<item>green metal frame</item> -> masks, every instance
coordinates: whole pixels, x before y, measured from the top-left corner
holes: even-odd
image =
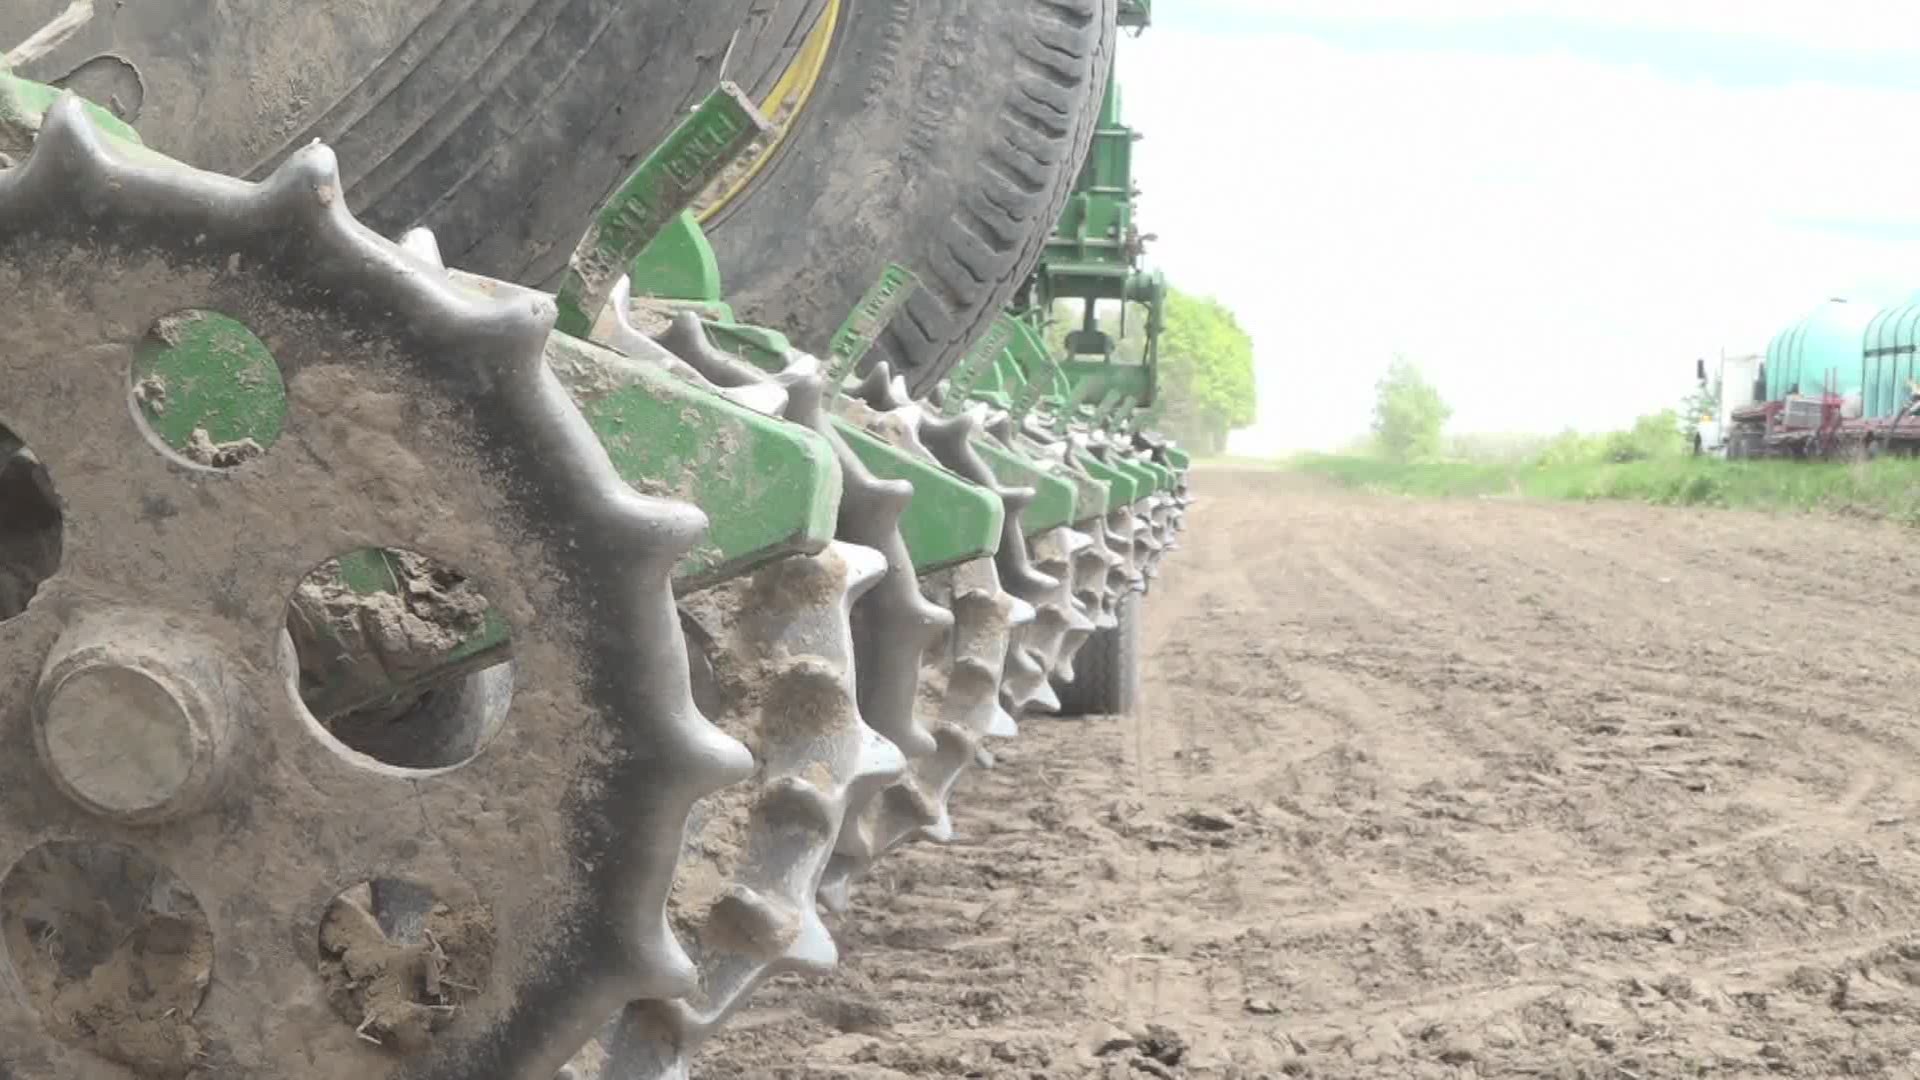
[[[1165,282],[1161,275],[1138,268],[1146,240],[1134,223],[1136,189],[1133,180],[1133,145],[1141,136],[1121,120],[1121,86],[1116,74],[1108,82],[1089,153],[1059,222],[1028,285],[1026,315],[1037,326],[1044,326],[1059,301],[1078,301],[1081,306],[1082,325],[1068,334],[1062,368],[1071,386],[1097,382],[1096,398],[1115,388],[1131,394],[1144,406],[1155,399],[1159,341],[1164,328]],[[1147,314],[1145,354],[1137,364],[1118,361],[1112,337],[1099,328],[1097,313],[1101,302],[1121,303],[1123,320],[1128,304],[1142,304]]]
[[[1020,521],[1021,533],[1030,537],[1085,518],[1077,510],[1079,492],[1071,481],[1047,470],[1026,456],[1012,452],[992,439],[978,438],[970,444],[993,472],[996,479],[1005,487],[1025,487],[1034,489],[1035,497],[1023,512]]]
[[[1146,492],[1140,490],[1140,484],[1135,475],[1115,465],[1111,465],[1087,453],[1077,453],[1074,461],[1095,479],[1107,485],[1109,493],[1108,504],[1110,508],[1131,505],[1145,497]]]
[[[882,479],[905,480],[913,485],[913,496],[899,526],[917,574],[923,575],[998,552],[1006,507],[994,493],[920,457],[907,453],[844,417],[832,418],[835,433],[869,471]]]
[[[548,362],[569,390],[625,481],[646,494],[682,499],[700,507],[709,517],[708,537],[676,566],[675,589],[685,593],[733,577],[784,555],[818,553],[834,536],[843,480],[831,445],[817,433],[735,404],[651,364],[635,361],[590,343],[555,334],[548,342]]]
[[[915,493],[899,525],[917,573],[924,574],[997,552],[1006,508],[993,493],[878,436],[843,416],[833,417],[832,432],[877,478],[909,481]],[[691,215],[684,215],[630,265],[633,295],[700,314],[703,331],[714,346],[771,373],[781,371],[793,350],[787,338],[775,330],[739,322],[722,297],[717,271],[706,271],[713,263],[710,245]],[[839,397],[845,379],[856,371],[878,337],[919,285],[916,275],[896,264],[890,264],[831,338],[825,372],[830,401]]]

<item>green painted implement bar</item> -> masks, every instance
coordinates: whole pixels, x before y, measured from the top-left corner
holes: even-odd
[[[990,438],[976,437],[970,444],[986,463],[1000,483],[1007,487],[1026,487],[1034,489],[1035,497],[1023,513],[1020,522],[1022,534],[1031,537],[1053,528],[1071,524],[1084,518],[1076,512],[1078,491],[1073,483],[1061,476],[1045,470],[1038,464],[1024,455],[1013,452]]]
[[[837,415],[830,430],[877,478],[909,481],[915,492],[899,526],[917,572],[924,574],[997,552],[1006,509],[994,494],[887,441]],[[633,294],[679,309],[694,309],[701,317],[702,330],[712,345],[772,375],[783,368],[793,350],[787,338],[774,330],[737,322],[723,295],[709,244],[691,215],[683,214],[631,263]],[[845,382],[919,284],[917,277],[903,267],[890,264],[831,339],[825,372],[830,399],[839,397]]]
[[[720,273],[716,257],[693,213],[683,209],[629,264],[629,273],[633,296],[683,301],[689,304],[724,308]],[[731,310],[726,308],[725,318],[731,322]]]
[[[925,574],[995,553],[999,549],[1005,513],[1003,502],[993,493],[933,463],[906,453],[844,418],[833,417],[834,432],[872,473],[882,479],[905,480],[913,485],[913,498],[899,525],[917,574]]]
[[[1111,489],[1107,483],[1096,478],[1076,461],[1052,461],[1048,466],[1053,472],[1074,486],[1076,490],[1074,522],[1081,523],[1105,516],[1110,510]],[[1044,455],[1035,448],[1034,456],[1044,459]]]
[[[1115,454],[1110,463],[1117,469],[1131,477],[1135,481],[1134,503],[1144,499],[1156,491],[1157,476],[1151,469],[1139,462],[1130,459],[1125,455]]]
[[[1016,435],[1014,456],[1032,463],[1045,474],[1065,482],[1075,490],[1071,524],[1085,523],[1109,513],[1110,490],[1107,483],[1096,478],[1076,461],[1064,459],[1023,435]]]
[[[577,402],[623,478],[643,493],[684,500],[700,507],[709,517],[708,536],[675,567],[675,590],[685,593],[736,576],[783,555],[817,553],[833,538],[843,481],[831,445],[816,433],[725,400],[658,367],[585,342],[555,334],[548,342],[548,363]]]
[[[1159,493],[1172,491],[1174,486],[1174,475],[1172,471],[1163,465],[1144,458],[1136,458],[1133,463],[1150,473],[1153,479],[1152,492]]]
[[[1106,484],[1109,491],[1108,508],[1132,505],[1144,497],[1144,492],[1139,492],[1139,482],[1134,474],[1110,465],[1087,453],[1076,454],[1076,463],[1096,480]]]

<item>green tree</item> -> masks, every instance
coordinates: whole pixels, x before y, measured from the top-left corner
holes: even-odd
[[[1695,389],[1684,398],[1680,407],[1678,421],[1689,435],[1693,430],[1693,425],[1701,420],[1718,416],[1722,390],[1720,373],[1715,372],[1708,381],[1697,385]]]
[[[1434,387],[1428,382],[1415,364],[1402,355],[1396,354],[1377,384],[1372,427],[1379,450],[1399,462],[1437,456],[1441,448],[1441,436],[1451,411]]]
[[[1167,297],[1166,328],[1161,339],[1160,392],[1168,397],[1162,424],[1165,431],[1202,454],[1224,451],[1228,432],[1251,425],[1257,413],[1252,340],[1227,306],[1210,297],[1196,297],[1170,287]]]

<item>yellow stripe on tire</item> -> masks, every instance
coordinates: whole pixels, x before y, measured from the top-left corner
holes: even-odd
[[[838,22],[842,0],[829,0],[815,26],[765,99],[756,103],[761,113],[774,125],[775,131],[752,158],[744,159],[743,165],[722,175],[697,204],[696,217],[703,226],[721,212],[755,180],[782,144],[795,120],[810,99],[824,69]]]

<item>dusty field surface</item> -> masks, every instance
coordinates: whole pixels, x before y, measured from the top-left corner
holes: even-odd
[[[1606,506],[1414,501],[1336,493],[1281,473],[1204,471],[1196,482],[1202,500],[1146,609],[1147,700],[1138,720],[1033,720],[960,795],[955,843],[900,853],[834,928],[844,950],[841,973],[822,983],[772,987],[701,1062],[703,1077],[1596,1077],[1920,1075],[1920,663],[1920,543],[1910,532],[1864,523]]]

